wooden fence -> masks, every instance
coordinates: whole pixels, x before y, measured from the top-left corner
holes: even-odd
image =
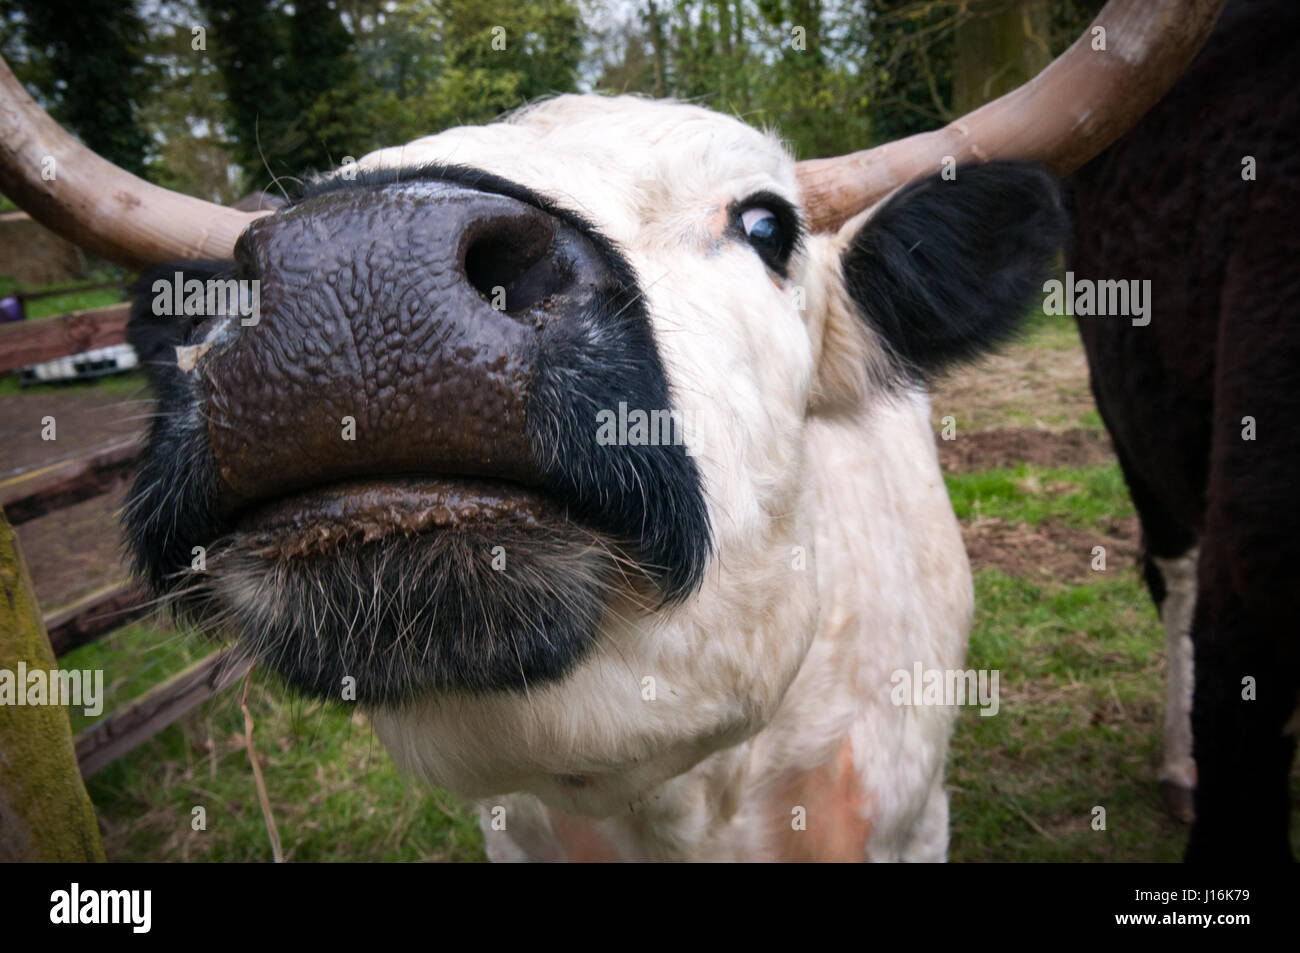
[[[247,672],[249,664],[230,648],[206,657],[95,723],[75,737],[75,750],[82,777],[89,777],[234,682]],[[134,438],[106,443],[73,458],[55,462],[0,480],[0,521],[14,552],[0,555],[24,566],[16,534],[9,529],[80,502],[112,492],[126,483],[140,458],[140,444]],[[87,350],[125,343],[129,304],[119,304],[37,321],[0,325],[0,373]],[[46,634],[55,659],[150,612],[146,593],[126,575],[67,605],[35,620]],[[17,632],[20,620],[0,620],[9,624],[0,629],[0,640],[9,628]],[[11,603],[7,611],[18,611]]]

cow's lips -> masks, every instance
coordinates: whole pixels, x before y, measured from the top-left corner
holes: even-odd
[[[399,535],[408,536],[455,528],[489,530],[494,525],[540,528],[564,514],[556,502],[538,491],[505,482],[453,477],[399,477],[351,481],[303,491],[257,507],[244,515],[235,526],[253,552],[269,557],[286,558],[327,553],[344,543],[365,543]]]

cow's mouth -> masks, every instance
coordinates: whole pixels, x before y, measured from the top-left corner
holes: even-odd
[[[356,479],[300,491],[246,510],[214,543],[205,572],[193,576],[196,589],[183,600],[198,621],[218,615],[251,654],[297,688],[321,697],[392,707],[432,692],[524,690],[562,677],[592,646],[611,589],[633,587],[617,541],[570,517],[567,506],[545,492],[502,481],[460,477],[406,476]]]
[[[559,516],[567,519],[567,507],[543,491],[500,480],[439,476],[401,476],[383,479],[359,479],[309,489],[254,507],[237,519],[236,529],[243,537],[246,548],[262,557],[279,560],[335,553],[340,547],[441,531],[473,531],[490,533],[492,527],[543,532]]]

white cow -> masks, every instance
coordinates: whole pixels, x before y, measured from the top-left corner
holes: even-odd
[[[187,281],[259,282],[258,313],[161,314],[149,302],[181,300],[180,286],[138,299],[130,331],[162,404],[127,519],[137,566],[188,619],[226,632],[295,685],[330,698],[355,689],[396,762],[414,775],[480,802],[488,855],[497,860],[943,860],[949,841],[944,761],[959,697],[932,688],[959,685],[973,608],[970,572],[936,460],[924,385],[932,373],[1006,338],[1039,290],[1066,228],[1053,176],[1027,159],[1067,173],[1114,139],[1173,82],[1211,28],[1220,0],[1116,0],[1098,17],[1111,44],[1100,57],[1087,35],[1034,82],[945,129],[853,156],[797,163],[776,137],[700,107],[622,97],[557,97],[484,127],[455,129],[375,154],[308,187],[295,204],[260,219],[161,192],[91,157],[36,109],[10,74],[0,71],[0,186],[49,224],[118,261],[204,259],[164,270]],[[611,442],[602,428],[631,409],[689,421],[684,444],[645,446],[621,422]],[[42,155],[59,159],[58,183],[38,179]]]

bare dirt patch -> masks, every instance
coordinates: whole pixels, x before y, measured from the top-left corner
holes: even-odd
[[[23,524],[16,529],[38,600],[43,610],[47,613],[126,576],[128,571],[123,559],[122,537],[118,519],[126,491],[124,487],[114,493],[98,496]]]
[[[1140,530],[1135,516],[1110,525],[1105,531],[1080,529],[1045,520],[1037,526],[994,518],[982,518],[962,524],[962,534],[973,570],[995,568],[1013,576],[1074,584],[1095,580],[1099,574],[1092,569],[1094,546],[1104,546],[1107,572],[1136,565],[1140,542]]]
[[[1084,426],[1096,427],[1095,406],[1090,390],[1086,358],[1080,345],[1056,349],[1035,347],[1031,341],[1013,344],[971,366],[956,369],[938,382],[932,391],[932,419],[936,430],[942,427],[944,416],[954,417],[960,437],[973,431],[1010,427],[1026,427],[1034,429],[1066,430]]]
[[[1004,428],[990,431],[958,432],[954,440],[936,439],[941,467],[946,472],[961,473],[1016,466],[1022,462],[1044,467],[1074,467],[1097,466],[1111,462],[1116,458],[1108,436],[1104,431],[1089,429],[1076,429],[1057,431],[1022,428]]]

